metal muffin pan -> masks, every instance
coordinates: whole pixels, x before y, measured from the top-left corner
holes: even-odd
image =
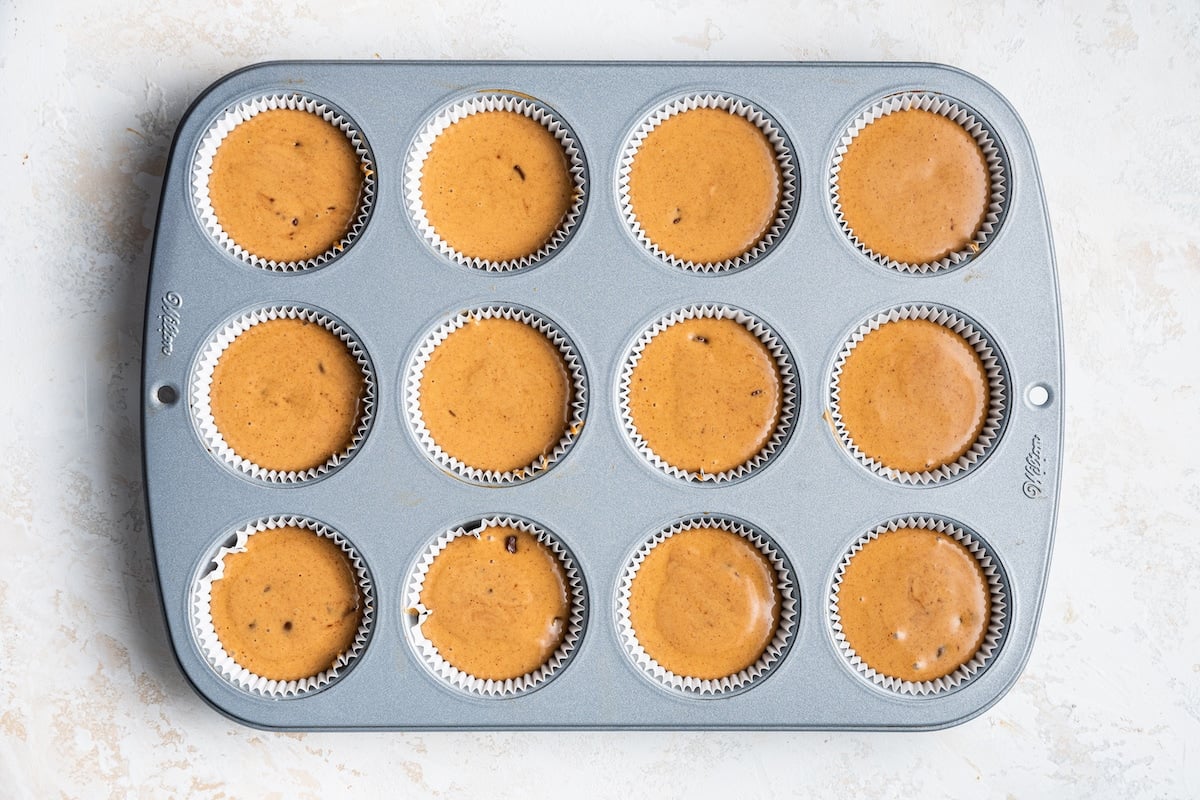
[[[1014,684],[1030,654],[1046,584],[1058,505],[1064,413],[1061,323],[1052,239],[1032,142],[1014,110],[993,88],[965,72],[940,65],[835,63],[646,63],[282,62],[252,66],[223,78],[196,101],[177,130],[163,187],[148,288],[143,371],[143,443],[149,516],[163,605],[177,661],[199,694],[217,709],[246,724],[269,729],[935,729],[960,723],[987,710]],[[286,303],[327,312],[352,330],[376,368],[376,407],[372,428],[352,458],[327,475],[295,485],[264,482],[229,468],[207,451],[191,415],[189,389],[201,351],[217,329],[247,311]],[[414,352],[435,325],[459,309],[496,304],[526,306],[553,321],[577,347],[588,380],[587,417],[576,442],[560,461],[533,480],[496,488],[451,476],[426,456],[406,417],[404,381]],[[194,585],[219,547],[242,525],[274,515],[308,516],[338,531],[355,546],[374,579],[376,617],[365,650],[335,682],[299,697],[274,699],[243,690],[221,676],[202,656],[189,607]],[[415,562],[440,532],[493,514],[526,517],[554,533],[573,554],[585,587],[587,613],[580,643],[567,664],[537,689],[509,698],[480,697],[451,688],[430,673],[408,639],[404,594]],[[421,239],[405,201],[405,165],[415,138],[432,114],[477,92],[498,90],[533,96],[571,126],[590,175],[585,207],[569,240],[535,267],[499,274],[458,264]],[[798,608],[792,640],[772,672],[739,691],[708,698],[673,691],[648,678],[628,657],[618,633],[617,594],[622,569],[642,542],[672,523],[704,512],[744,520],[772,538],[791,568]],[[370,217],[352,246],[319,268],[287,274],[256,267],[223,250],[203,228],[192,198],[192,164],[207,128],[233,105],[258,97],[292,92],[326,102],[352,121],[375,157],[375,197]],[[1009,409],[998,439],[980,465],[958,477],[923,486],[890,481],[853,460],[830,427],[828,382],[839,351],[858,324],[890,308],[922,304],[954,310],[981,326],[1004,359]],[[963,265],[923,276],[887,269],[857,250],[837,224],[829,195],[830,169],[839,139],[856,115],[883,98],[907,90],[944,94],[984,119],[1005,154],[1007,199],[1002,220],[982,251]],[[704,274],[675,267],[643,248],[625,223],[618,199],[619,163],[627,139],[648,113],[672,98],[708,91],[745,99],[772,116],[792,148],[798,188],[788,228],[758,261],[733,271]],[[668,313],[699,303],[744,309],[771,327],[791,354],[799,391],[792,432],[773,459],[740,481],[695,483],[648,465],[623,434],[617,386],[624,356],[642,329]],[[1007,604],[1003,637],[985,669],[952,691],[917,697],[886,691],[855,672],[836,648],[828,599],[839,561],[855,541],[877,525],[902,516],[933,516],[967,527],[984,542],[1005,576]]]

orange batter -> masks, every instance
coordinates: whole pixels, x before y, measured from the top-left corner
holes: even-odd
[[[362,416],[365,385],[364,372],[345,344],[322,325],[304,320],[280,318],[255,324],[236,338],[216,362],[210,392],[211,409],[216,426],[229,447],[241,457],[267,470],[302,471],[319,466],[350,446]]]
[[[647,135],[634,156],[629,177],[629,194],[633,213],[647,237],[663,251],[678,258],[697,263],[716,263],[738,257],[755,246],[770,231],[781,202],[781,174],[773,147],[761,129],[743,117],[721,109],[698,108],[677,114],[663,121]]]
[[[569,613],[570,595],[564,568],[556,555],[533,535],[507,526],[488,527],[477,537],[470,535],[455,537],[431,563],[419,599],[430,613],[420,629],[446,661],[464,673],[486,680],[506,680],[529,674],[546,663],[563,642]]]
[[[345,553],[331,540],[305,529],[289,527],[259,531],[247,539],[245,552],[225,556],[223,576],[212,583],[211,612],[219,643],[235,662],[256,675],[274,680],[296,680],[316,676],[332,666],[352,645],[363,615],[357,579]]]
[[[629,405],[633,424],[653,452],[671,466],[690,472],[719,473],[746,463],[767,444],[779,421],[781,410],[781,381],[776,361],[763,343],[745,327],[732,319],[699,318],[680,321],[650,339],[632,373]]]
[[[564,147],[542,124],[520,113],[500,110],[475,113],[452,124],[436,138],[423,166],[420,183],[421,201],[430,225],[447,244],[465,256],[498,262],[518,259],[536,253],[558,231],[576,195]]]
[[[979,354],[963,337],[943,326],[927,320],[900,320],[886,323],[866,336],[849,354],[838,381],[840,413],[851,440],[864,454],[893,469],[914,473],[925,472],[955,462],[972,447],[983,427],[989,404],[989,384]]]
[[[672,535],[650,550],[631,583],[630,622],[639,643],[656,662],[677,675],[702,679],[716,679],[737,673],[757,662],[774,637],[778,625],[781,603],[775,570],[763,553],[741,536],[715,528],[694,528]]]
[[[983,220],[989,203],[991,187],[986,159],[976,140],[959,124],[933,111],[914,110],[896,111],[871,122],[853,139],[843,159],[838,180],[841,208],[850,230],[866,247],[897,262],[915,264],[930,263],[969,247]]]
[[[235,127],[215,151],[209,183],[210,201],[222,228],[238,245],[256,256],[279,262],[293,262],[314,258],[335,247],[350,229],[357,213],[364,182],[364,166],[349,138],[340,130],[316,115],[303,110],[279,109],[262,112]]]
[[[838,594],[838,611],[847,642],[866,664],[881,674],[907,681],[929,681],[948,675],[973,658],[984,640],[991,613],[989,589],[977,560],[965,547],[947,535],[930,530],[905,528],[883,534],[866,544],[848,563]]]
[[[543,333],[520,321],[496,318],[488,319],[473,318],[464,326],[455,331],[434,349],[419,384],[419,402],[423,421],[434,441],[447,453],[473,468],[503,472],[525,468],[546,457],[563,437],[567,427],[572,391],[571,381],[561,352]]]

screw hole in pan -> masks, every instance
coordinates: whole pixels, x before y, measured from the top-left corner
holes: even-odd
[[[1036,383],[1029,386],[1026,391],[1026,400],[1032,407],[1039,408],[1044,408],[1050,405],[1053,400],[1053,394],[1050,389],[1046,384]]]
[[[154,391],[153,396],[157,403],[163,406],[172,406],[179,400],[179,393],[177,388],[171,385],[164,384],[157,387]]]

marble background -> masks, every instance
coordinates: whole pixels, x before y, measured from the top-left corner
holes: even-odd
[[[486,0],[386,3],[317,0],[296,4],[231,0],[197,5],[0,1],[0,240],[5,244],[0,447],[7,464],[0,477],[0,797],[337,796],[351,792],[515,796],[582,791],[621,796],[641,789],[656,794],[1034,797],[1198,797],[1200,786],[1200,480],[1194,458],[1200,439],[1200,123],[1200,5],[1184,2],[931,2],[917,15],[903,2],[625,2],[551,5]],[[956,64],[989,80],[1019,108],[1037,146],[1056,238],[1068,359],[1068,441],[1056,552],[1039,639],[1022,680],[996,708],[960,728],[923,735],[718,733],[352,734],[273,735],[241,727],[212,711],[192,692],[172,661],[156,594],[141,489],[138,381],[142,315],[152,231],[167,149],[182,111],[205,86],[233,68],[268,58],[805,59],[930,60]]]

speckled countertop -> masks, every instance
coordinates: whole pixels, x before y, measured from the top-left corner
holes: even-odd
[[[543,8],[518,2],[395,3],[384,19],[366,2],[157,4],[0,2],[0,200],[0,240],[5,244],[0,446],[9,465],[0,474],[0,797],[319,796],[398,794],[522,796],[551,793],[770,796],[788,792],[857,797],[1197,797],[1200,792],[1200,479],[1194,460],[1200,437],[1200,113],[1200,8],[1193,3],[942,3],[917,16],[902,2],[617,2]],[[268,734],[233,724],[198,699],[172,661],[157,597],[143,506],[138,422],[141,325],[152,232],[168,145],[184,109],[210,82],[239,66],[271,58],[372,58],[930,60],[962,66],[995,85],[1023,115],[1038,151],[1058,252],[1068,364],[1068,438],[1055,558],[1038,641],[1022,679],[997,707],[961,727],[930,734],[626,733],[442,734]]]

